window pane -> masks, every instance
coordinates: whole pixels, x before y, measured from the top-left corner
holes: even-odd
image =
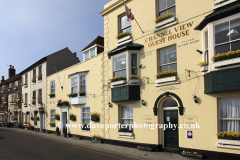
[[[236,41],[236,42],[231,43],[231,50],[234,51],[239,50],[240,48],[240,41]]]
[[[118,58],[114,58],[114,70],[119,70],[120,68],[119,62],[119,58],[117,57]]]
[[[240,118],[240,98],[239,98],[235,99],[236,115],[236,118]]]
[[[124,56],[119,57],[120,69],[122,69],[126,68],[126,55],[122,55]]]
[[[167,7],[169,7],[175,4],[175,0],[167,0]]]
[[[160,11],[166,8],[167,4],[167,0],[159,0],[159,11]]]
[[[90,50],[91,56],[91,57],[95,56],[95,48],[94,48]]]
[[[121,29],[122,29],[130,25],[131,25],[131,20],[127,21],[127,16],[123,16],[122,18],[121,16]]]
[[[137,68],[132,68],[131,71],[131,75],[137,75]]]
[[[127,118],[127,114],[128,110],[127,106],[121,106],[121,118]]]
[[[235,118],[235,112],[234,103],[234,99],[221,99],[219,100],[220,110],[220,118]]]
[[[169,63],[176,62],[177,60],[176,51],[176,47],[175,47],[168,49],[169,61]]]
[[[167,71],[168,69],[168,65],[160,67],[160,71]]]
[[[128,118],[133,118],[133,106],[128,106]]]
[[[177,63],[176,63],[169,65],[169,70],[173,70],[177,71]]]
[[[230,44],[225,44],[223,45],[222,45],[215,47],[215,54],[221,53],[225,53],[229,51],[230,51]]]
[[[167,54],[167,49],[165,50],[161,50],[160,53],[160,65],[167,64],[168,63]]]
[[[231,131],[235,131],[235,121],[231,120],[222,120],[221,123],[221,131],[227,131],[227,132]]]
[[[127,31],[131,32],[131,27],[129,27],[123,30],[122,31],[121,33],[127,32]]]
[[[206,31],[205,34],[205,50],[208,49],[208,31]]]
[[[229,36],[227,35],[229,31],[229,22],[224,22],[226,23],[220,24],[215,26],[215,44],[219,44],[221,43],[228,42],[229,40]]]
[[[168,10],[165,11],[160,13],[160,16],[165,16],[163,15],[168,14]]]
[[[176,16],[176,14],[175,7],[171,7],[173,8],[168,9],[168,13],[171,13],[169,12],[174,13],[174,16]]]
[[[137,54],[131,54],[131,67],[137,67]]]
[[[230,21],[230,33],[229,33],[231,37],[231,40],[239,39],[240,37],[240,33],[239,35],[240,29],[240,19],[238,19]]]

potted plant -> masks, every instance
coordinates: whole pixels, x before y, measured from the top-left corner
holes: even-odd
[[[174,70],[168,70],[170,71],[166,71],[158,72],[156,75],[156,79],[157,77],[156,83],[160,83],[173,81],[177,80],[177,72]]]
[[[138,84],[138,82],[139,84],[138,75],[130,75],[130,84]]]
[[[91,121],[98,122],[100,118],[100,113],[96,111],[91,112],[89,113],[91,116]]]
[[[52,127],[55,127],[55,122],[51,122],[48,124]]]
[[[117,134],[119,135],[117,136],[124,137],[132,137],[133,135],[133,128],[129,129],[129,126],[123,126],[125,127],[120,127],[120,129],[119,129]]]
[[[37,83],[36,82],[36,79],[34,77],[32,80],[33,84]]]
[[[191,151],[182,151],[181,154],[184,158],[185,157],[196,159],[202,159],[203,157],[202,153]]]
[[[29,115],[31,113],[28,111],[26,111],[26,114]]]
[[[41,105],[42,103],[42,98],[38,98],[38,105]]]
[[[86,123],[82,123],[81,128],[83,130],[89,131],[90,129],[90,128]]]
[[[151,152],[153,151],[153,148],[150,146],[141,145],[137,146],[137,149],[140,150]]]
[[[5,89],[1,89],[1,93],[4,93]]]
[[[40,120],[39,116],[36,116],[37,121],[39,121]]]
[[[59,136],[60,134],[59,127],[57,127],[56,130],[56,135]]]
[[[117,39],[117,44],[120,44],[118,45],[123,44],[133,41],[132,40],[131,32],[127,31],[126,32],[118,34],[116,37]]]
[[[70,119],[72,121],[76,121],[76,117],[73,113],[69,113]]]
[[[92,141],[96,143],[102,143],[102,137],[101,139],[99,135],[93,135],[92,137]]]
[[[24,121],[24,125],[28,126],[29,124],[29,122],[28,121]]]
[[[12,87],[8,87],[8,89],[7,87],[8,91],[12,91],[11,90]]]
[[[7,102],[7,100],[3,100],[3,103],[6,104]]]
[[[24,107],[27,107],[27,103],[24,103]]]
[[[65,100],[60,102],[61,106],[68,106],[69,105],[69,101]]]
[[[17,90],[17,86],[13,86],[13,89],[16,90]]]
[[[80,96],[85,96],[86,94],[86,92],[85,91],[81,91],[79,92],[78,92]]]
[[[42,133],[45,133],[46,131],[46,129],[42,129]]]
[[[1,123],[5,122],[3,121],[5,120],[0,120]]]
[[[74,135],[73,138],[73,139],[80,140],[81,138],[82,137],[78,135]]]
[[[205,72],[208,71],[208,63],[204,61],[205,62],[201,62],[198,64],[197,65],[201,67],[200,70],[201,72]]]
[[[1,107],[4,107],[4,104],[0,104]]]
[[[67,94],[67,95],[69,98],[76,97],[79,95],[76,93],[69,93],[71,94]]]
[[[60,115],[59,114],[55,112],[54,115],[56,120],[60,120]]]
[[[42,80],[42,74],[38,75],[38,82],[41,82]]]
[[[156,23],[155,27],[157,28],[169,23],[175,21],[174,13],[168,12],[170,13],[163,15],[165,16],[160,16],[156,18],[154,22]]]
[[[41,107],[39,107],[39,112],[40,114],[44,114],[45,112],[43,108]]]
[[[118,77],[112,77],[114,78],[110,79],[108,83],[111,83],[112,86],[117,85],[125,84],[126,82],[126,77],[120,76],[116,76]]]
[[[28,83],[24,83],[23,85],[25,89],[26,88],[28,87]]]
[[[22,100],[21,99],[20,97],[17,97],[17,100],[18,102]]]
[[[32,125],[29,126],[30,130],[34,131],[32,130],[34,130],[34,126]]]
[[[33,111],[35,115],[36,114],[38,113],[38,110],[35,110]]]
[[[34,118],[35,117],[31,116],[31,120],[34,120]]]
[[[35,106],[36,104],[36,99],[33,99],[32,101],[32,105]]]
[[[54,98],[55,97],[55,93],[51,93],[49,94],[50,98]]]
[[[63,135],[66,139],[67,135],[67,128],[65,126],[63,129]]]

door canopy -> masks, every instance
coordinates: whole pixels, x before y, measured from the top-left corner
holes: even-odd
[[[157,101],[156,99],[155,104],[153,110],[155,116],[157,116],[157,113],[158,107],[157,107],[160,100],[161,99],[164,97],[169,97],[170,94],[172,96],[175,97],[178,102],[179,105],[181,105],[177,108],[179,108],[179,113],[182,117],[183,113],[183,109],[184,109],[181,99],[175,94],[170,92],[166,92],[162,94],[157,98]]]

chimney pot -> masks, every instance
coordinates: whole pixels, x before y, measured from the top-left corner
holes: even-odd
[[[12,66],[12,69],[14,69],[14,66]]]
[[[76,57],[77,56],[77,52],[75,52],[72,54]]]

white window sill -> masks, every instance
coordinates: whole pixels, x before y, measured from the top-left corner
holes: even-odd
[[[50,99],[55,99],[57,97],[50,97]]]
[[[36,105],[32,105],[32,107],[36,107]]]
[[[155,87],[159,87],[168,85],[179,84],[181,82],[177,81],[173,81],[171,82],[163,83],[159,83],[155,84]]]
[[[131,35],[129,35],[127,36],[117,40],[117,46],[119,46],[127,43],[132,42],[132,38]]]
[[[125,80],[119,80],[121,81],[111,82],[111,86],[113,87],[114,86],[125,84],[128,82]]]
[[[41,80],[39,81],[37,82],[40,83],[43,81]]]
[[[207,66],[203,66],[200,68],[200,72],[207,72],[208,70],[208,64]]]
[[[163,83],[168,82],[176,81],[177,80],[177,76],[172,76],[170,77],[163,78],[157,79],[156,78],[156,83],[159,84]]]
[[[34,85],[36,85],[36,83],[31,83]]]
[[[223,148],[238,149],[240,149],[240,141],[238,140],[234,140],[222,139],[218,139],[218,144],[217,142],[216,147]]]
[[[234,58],[220,61],[216,62],[214,62],[214,66],[215,68],[227,66],[231,65],[238,64],[240,63],[240,57],[236,58]]]
[[[169,27],[178,23],[176,19],[175,21],[171,22],[161,26],[161,27],[156,28],[154,31],[155,32],[156,32],[165,28]],[[175,17],[174,16],[174,18],[175,18]],[[170,17],[170,19],[171,19],[171,18]],[[168,19],[167,18],[167,20],[168,20]],[[156,23],[156,25],[157,25],[157,24]]]
[[[218,8],[222,7],[236,1],[238,0],[228,0],[228,1],[218,4],[213,7],[213,11],[214,10]]]

